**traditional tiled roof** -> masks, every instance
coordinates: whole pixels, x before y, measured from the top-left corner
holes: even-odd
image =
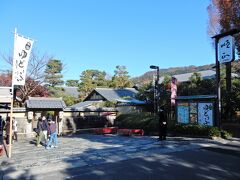
[[[101,101],[86,101],[82,102],[75,104],[71,106],[68,107],[70,108],[78,108],[78,109],[87,107],[95,103],[99,103]]]
[[[199,71],[196,73],[200,73],[200,74],[203,80],[204,79],[211,79],[215,78],[216,72],[213,70],[205,70],[203,71]],[[189,81],[189,78],[194,74],[192,73],[185,73],[183,74],[182,74],[175,75],[171,76],[176,78],[178,82],[185,82]],[[159,82],[160,83],[162,83],[164,79],[164,77],[160,77]],[[236,73],[232,73],[232,75],[230,76],[235,77],[239,77]]]
[[[135,99],[135,97],[138,92],[136,89],[132,88],[115,89],[113,88],[97,88],[93,90],[94,93],[94,91],[96,92],[102,96],[105,100],[110,101],[115,101],[129,99],[129,100],[131,99]],[[87,100],[89,97],[89,96],[85,99]],[[93,93],[90,93],[90,97],[91,95]]]
[[[79,94],[78,89],[78,87],[63,87],[64,91],[68,94],[74,97],[78,98]]]
[[[96,88],[86,97],[84,101],[74,105],[73,105],[67,108],[69,109],[83,111],[114,111],[115,109],[116,108],[98,107],[95,105],[94,104],[105,101],[113,101],[117,102],[117,105],[121,105],[119,106],[126,105],[142,105],[147,104],[143,101],[137,100],[135,97],[138,92],[136,89],[132,88],[115,89],[111,88]],[[101,100],[90,100],[91,98],[95,93],[99,94],[103,99]]]
[[[63,98],[55,98],[39,97],[29,97],[29,98],[26,102],[26,107],[29,109],[64,109],[66,107],[65,102],[61,99]]]
[[[204,79],[210,79],[215,78],[215,76],[216,72],[212,70],[206,70],[204,71],[198,71],[197,73],[201,74],[201,77]],[[175,75],[172,77],[175,77],[178,81],[179,82],[184,82],[189,81],[189,78],[194,74],[192,73],[186,73],[184,74]]]
[[[111,111],[116,111],[116,109],[115,108],[105,107],[98,107],[95,105],[93,104],[104,102],[102,101],[83,101],[85,102],[81,102],[74,105],[70,106],[64,110],[67,111],[69,110],[74,111],[82,111],[86,112],[88,111],[103,112],[109,111],[113,112]]]

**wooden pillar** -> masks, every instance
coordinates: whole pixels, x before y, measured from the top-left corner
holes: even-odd
[[[226,117],[227,119],[225,120],[230,121],[231,121],[232,117],[231,108],[231,83],[232,85],[231,80],[231,62],[227,62],[229,63],[226,63],[226,91],[228,98],[226,100]]]

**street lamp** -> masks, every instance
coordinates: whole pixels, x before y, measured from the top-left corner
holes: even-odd
[[[154,94],[154,113],[158,113],[158,107],[159,101],[158,103],[159,99],[159,96],[158,98],[159,94],[158,86],[159,80],[159,67],[157,66],[151,65],[150,68],[152,69],[156,69],[157,71],[157,78],[155,79],[155,83],[154,92],[157,92],[155,93]]]
[[[164,107],[160,108],[160,96],[159,79],[159,67],[157,66],[151,65],[150,68],[152,69],[156,69],[157,71],[157,77],[155,81],[155,85],[154,92],[156,89],[156,106],[154,102],[154,110],[158,117],[159,123],[159,140],[164,140],[166,139],[167,129],[167,119],[165,117]],[[155,100],[155,96],[154,94],[154,98]]]

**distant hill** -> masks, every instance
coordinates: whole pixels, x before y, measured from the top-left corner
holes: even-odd
[[[174,67],[165,69],[161,69],[159,70],[160,74],[160,78],[161,76],[170,75],[170,76],[174,75],[188,73],[196,72],[206,70],[213,70],[212,67],[216,64],[208,64],[210,65],[196,66],[192,66],[194,65],[183,67]],[[141,85],[146,84],[152,81],[153,80],[153,76],[156,75],[156,71],[149,71],[147,72],[141,76],[132,78],[132,79],[135,84]]]

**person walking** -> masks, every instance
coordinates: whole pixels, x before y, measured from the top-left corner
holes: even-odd
[[[56,148],[57,146],[57,130],[55,121],[51,120],[49,123],[49,127],[48,130],[49,130],[48,132],[50,136],[50,138],[47,144],[46,149],[50,149],[52,146]]]
[[[0,130],[0,137],[1,135],[0,143],[3,143],[4,137],[4,128],[6,123],[4,119],[3,119],[1,115],[0,120],[0,127],[1,125]]]
[[[3,136],[3,127],[4,129],[3,125],[4,125],[3,121],[4,121],[1,115],[0,118],[0,136]]]
[[[18,141],[17,130],[17,119],[16,121],[15,117],[13,117],[13,140]]]
[[[167,128],[167,118],[166,118],[164,106],[161,106],[159,112],[159,139],[160,141],[165,140],[166,140]]]
[[[45,147],[47,145],[48,137],[48,127],[49,129],[48,124],[46,117],[44,115],[42,118],[42,129],[45,141]]]
[[[42,119],[41,116],[38,120],[36,131],[37,135],[36,142],[36,146],[39,147],[40,147],[40,144],[44,138],[45,143],[44,146],[48,145],[47,144],[47,133],[48,125],[46,121],[46,117],[45,119],[43,115]]]
[[[9,115],[6,119],[6,144],[8,145],[10,141],[10,119]]]

